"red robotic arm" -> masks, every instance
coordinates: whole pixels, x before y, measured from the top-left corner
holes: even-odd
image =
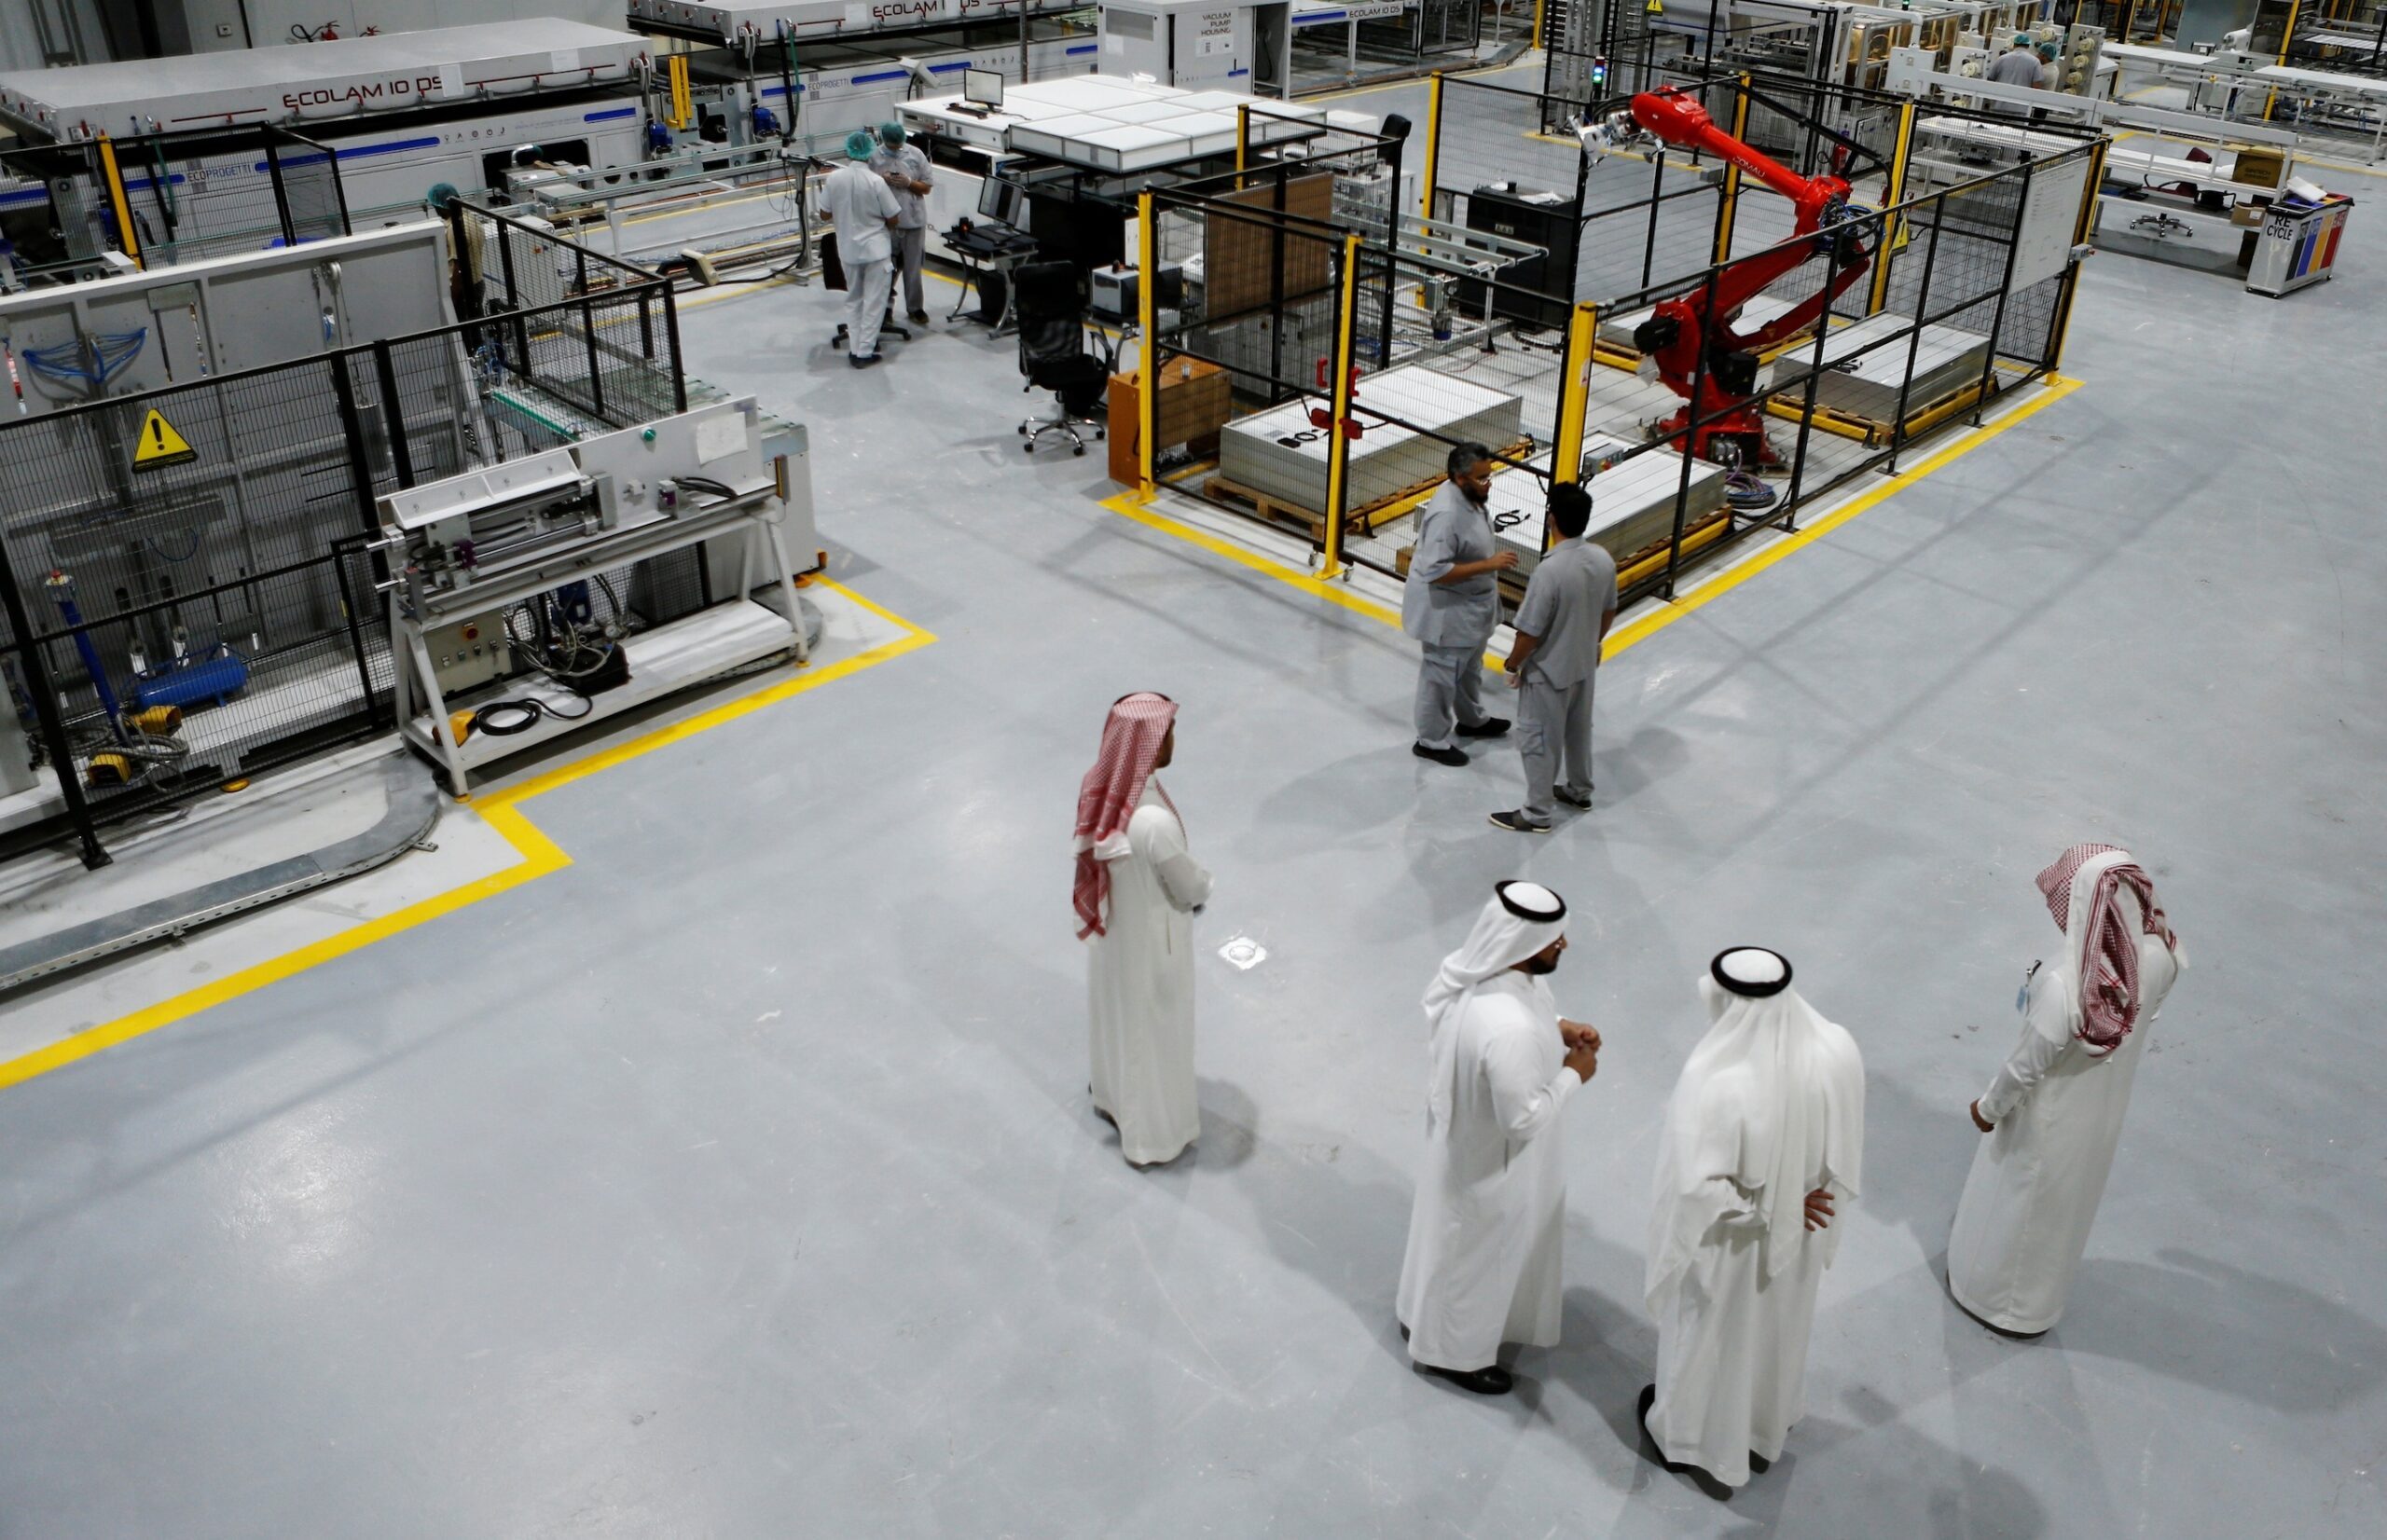
[[[1676,87],[1635,96],[1631,113],[1639,126],[1667,144],[1705,152],[1739,168],[1790,200],[1796,212],[1793,241],[1721,268],[1709,285],[1655,306],[1652,319],[1635,331],[1636,345],[1654,360],[1666,385],[1690,404],[1660,427],[1662,433],[1678,436],[1694,414],[1704,420],[1693,433],[1695,454],[1711,459],[1712,440],[1720,435],[1734,443],[1745,465],[1769,461],[1759,408],[1753,398],[1759,353],[1807,328],[1870,266],[1870,254],[1845,217],[1850,184],[1836,175],[1801,176],[1717,127],[1702,104]],[[1818,292],[1752,332],[1741,333],[1732,324],[1748,301],[1819,255],[1829,259],[1832,271]]]

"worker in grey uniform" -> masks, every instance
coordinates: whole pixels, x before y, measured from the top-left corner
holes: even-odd
[[[1587,811],[1592,804],[1591,722],[1596,672],[1604,641],[1618,611],[1617,571],[1613,557],[1605,548],[1583,539],[1592,508],[1592,497],[1580,486],[1559,484],[1549,495],[1549,520],[1561,539],[1539,557],[1514,621],[1515,641],[1504,667],[1510,684],[1519,692],[1518,743],[1527,786],[1524,807],[1489,815],[1493,825],[1514,832],[1547,832],[1552,825],[1553,799]]]
[[[1469,763],[1454,739],[1493,737],[1508,732],[1511,722],[1487,715],[1483,703],[1483,653],[1499,621],[1497,573],[1516,567],[1516,554],[1497,550],[1486,508],[1492,474],[1491,451],[1480,443],[1461,443],[1446,458],[1447,481],[1419,513],[1418,531],[1403,589],[1403,631],[1422,643],[1423,654],[1414,707],[1416,757],[1456,767]]]
[[[1986,78],[1997,83],[2038,89],[2041,83],[2041,61],[2028,34],[2017,33],[2008,49],[1992,62],[1986,72]],[[1987,103],[1992,110],[2005,116],[2021,117],[2027,109],[2021,104],[2000,102]]]
[[[885,178],[897,199],[899,213],[893,235],[896,265],[902,274],[904,302],[911,322],[924,325],[930,319],[925,308],[922,277],[927,225],[926,197],[933,186],[931,160],[918,145],[908,143],[905,130],[898,121],[882,122],[878,130],[879,147],[871,159],[871,168]]]

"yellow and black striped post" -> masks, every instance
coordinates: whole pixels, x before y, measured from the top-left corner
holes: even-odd
[[[1157,327],[1157,231],[1153,194],[1148,190],[1138,195],[1138,300],[1139,337],[1138,428],[1138,496],[1150,502],[1156,495],[1155,456],[1158,428],[1160,386]]]
[[[1901,105],[1888,187],[1884,202],[1884,213],[1866,314],[1877,315],[1885,308],[1892,258],[1902,236],[1903,217],[1889,212],[1896,209],[1904,199],[1916,109],[1911,100]]]
[[[1444,77],[1439,70],[1430,75],[1424,158],[1421,172],[1421,216],[1431,220],[1435,212],[1434,199],[1438,163],[1439,134],[1442,110]]]
[[[2084,185],[2082,203],[2076,224],[2075,247],[2085,244],[2089,241],[2095,216],[2099,190],[2102,186],[2102,172],[2110,140],[2099,140],[2092,150]],[[2078,264],[2076,260],[2071,274],[2064,286],[2061,312],[2055,322],[2053,344],[2046,367],[2050,374],[2060,367],[2078,283]]]
[[[1554,484],[1580,482],[1586,429],[1589,377],[1596,337],[1597,305],[1589,301],[1577,303],[1572,313],[1566,349],[1566,372],[1562,378],[1557,427],[1551,478]]]
[[[1354,363],[1359,236],[1352,232],[1344,237],[1330,400],[1331,420],[1328,443],[1328,477],[1320,577],[1339,576],[1342,567],[1349,440],[1344,429],[1351,412],[1352,371]]]
[[[146,268],[131,216],[128,196],[112,139],[103,132],[97,141],[103,176],[122,251],[138,266]]]
[[[1730,259],[1742,172],[1737,164],[1728,163],[1726,169],[1713,260],[1720,264]],[[1751,74],[1745,72],[1738,76],[1735,91],[1735,103],[1731,131],[1735,140],[1745,141],[1750,105]]]

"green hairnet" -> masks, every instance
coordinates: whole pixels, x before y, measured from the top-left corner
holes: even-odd
[[[2038,50],[2042,58],[2052,61],[2059,56],[2060,46],[2057,40],[2049,39],[2040,43]]]
[[[2032,46],[2033,40],[2028,34],[2019,33],[2014,37],[2012,46],[2016,48],[2027,48]]]
[[[460,194],[457,188],[452,183],[443,181],[435,185],[428,193],[427,199],[434,208],[444,213]]]
[[[899,147],[905,142],[905,131],[900,122],[890,120],[880,124],[878,131],[878,136],[882,143],[890,148]]]
[[[856,161],[867,161],[876,151],[878,144],[869,131],[858,129],[849,132],[845,144],[846,152],[850,159]]]

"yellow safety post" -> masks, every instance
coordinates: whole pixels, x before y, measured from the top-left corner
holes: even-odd
[[[676,130],[684,130],[694,120],[687,54],[676,52],[666,59],[666,70],[669,94],[669,126]]]
[[[1237,105],[1237,122],[1235,154],[1236,188],[1238,192],[1244,189],[1243,174],[1247,169],[1249,158],[1250,106],[1248,102]]]
[[[1719,264],[1730,260],[1737,200],[1742,173],[1737,163],[1729,163],[1726,168],[1713,261]],[[1750,86],[1753,76],[1744,71],[1738,77],[1732,131],[1734,140],[1745,142],[1750,104]]]
[[[1532,26],[1530,47],[1538,48],[1543,47],[1542,31],[1544,20],[1544,0],[1536,0]]]
[[[2137,0],[2127,0],[2119,40],[2126,44],[2132,41]]]
[[[2102,172],[2110,140],[2099,140],[2093,148],[2083,189],[2082,204],[2076,224],[2075,247],[2085,244],[2089,240],[2094,218],[2098,190],[2102,186]],[[2047,366],[2050,374],[2060,367],[2077,288],[2077,265],[2076,261],[2070,282],[2065,286],[2061,312],[2056,321],[2054,343]]]
[[[1148,190],[1138,194],[1138,326],[1140,335],[1138,370],[1138,498],[1148,502],[1156,496],[1155,462],[1160,388],[1157,329],[1157,238],[1153,194]]]
[[[2290,14],[2283,33],[2282,42],[2277,62],[2283,66],[2286,65],[2300,10],[2301,0],[2291,0]],[[2267,122],[2271,118],[2276,104],[2277,93],[2274,89],[2267,97],[2264,117]]]
[[[1329,430],[1329,451],[1324,538],[1320,578],[1333,578],[1341,572],[1349,439],[1344,430],[1351,412],[1359,235],[1351,233],[1345,236],[1330,399],[1331,420]]]
[[[1566,345],[1566,372],[1562,381],[1552,476],[1553,483],[1580,482],[1588,404],[1588,381],[1596,337],[1597,306],[1592,302],[1579,302],[1573,310]]]
[[[1882,234],[1875,255],[1874,271],[1869,294],[1867,315],[1878,314],[1885,308],[1892,254],[1897,244],[1897,235],[1903,223],[1902,216],[1888,213],[1903,201],[1916,107],[1911,100],[1900,107],[1889,187],[1886,195]]]
[[[1421,176],[1421,215],[1429,220],[1434,216],[1434,197],[1437,170],[1439,132],[1442,106],[1443,75],[1438,70],[1429,76],[1429,91],[1424,160]]]
[[[145,268],[121,173],[111,137],[102,132],[97,140],[103,179],[124,254],[131,258],[138,267]]]
[[[1557,427],[1552,464],[1552,486],[1580,483],[1588,403],[1588,381],[1596,337],[1597,306],[1591,302],[1579,302],[1572,312],[1565,355],[1567,364],[1561,384]],[[1543,550],[1548,550],[1554,543],[1557,532],[1546,517],[1543,526]]]

